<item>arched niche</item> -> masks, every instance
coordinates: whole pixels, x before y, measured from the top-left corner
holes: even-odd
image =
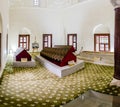
[[[110,31],[108,27],[108,26],[101,24],[97,25],[96,25],[93,30],[93,34],[98,34],[105,33],[103,34],[107,33],[110,33]]]
[[[27,27],[23,27],[20,31],[19,34],[29,34],[30,36],[31,32],[30,29],[26,28]]]
[[[110,31],[108,27],[108,26],[101,24],[97,25],[96,25],[93,30],[94,40],[94,51],[101,51],[106,52],[110,51]]]

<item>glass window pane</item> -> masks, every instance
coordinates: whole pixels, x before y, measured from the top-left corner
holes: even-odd
[[[22,37],[20,37],[20,42],[22,42]]]
[[[24,42],[26,42],[26,37],[24,37]]]
[[[72,36],[69,36],[69,45],[72,45]]]
[[[108,51],[110,49],[107,48],[104,50]]]
[[[45,36],[44,41],[48,41],[47,38],[49,37]]]
[[[45,42],[44,46],[45,44],[45,47],[47,47],[47,43]]]
[[[48,36],[48,47],[51,47],[51,36]]]
[[[40,0],[33,0],[33,5],[35,6],[39,6]]]
[[[96,44],[99,44],[99,36],[97,36],[96,39]]]
[[[76,36],[73,36],[73,42],[76,42]]]
[[[20,47],[22,47],[22,44],[20,44]]]

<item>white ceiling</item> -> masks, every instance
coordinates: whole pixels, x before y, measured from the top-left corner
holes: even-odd
[[[61,8],[71,6],[78,3],[85,1],[88,1],[86,0],[39,0],[40,4],[39,7],[44,8],[60,8],[63,7]],[[10,6],[11,7],[33,7],[33,0],[9,0]]]

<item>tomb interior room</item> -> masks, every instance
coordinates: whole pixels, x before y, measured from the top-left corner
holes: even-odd
[[[0,0],[0,107],[94,107],[119,107],[120,103],[120,41],[120,22],[120,0]]]

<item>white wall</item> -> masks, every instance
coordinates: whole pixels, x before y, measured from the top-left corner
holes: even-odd
[[[114,37],[113,39],[114,31],[114,9],[112,5],[109,0],[88,0],[88,1],[77,4],[69,8],[59,9],[31,8],[11,8],[10,13],[10,38],[12,38],[13,39],[9,39],[9,49],[13,49],[14,50],[17,48],[18,44],[18,36],[21,29],[25,27],[29,29],[31,32],[31,45],[33,41],[34,43],[34,39],[36,35],[37,40],[40,44],[40,46],[39,50],[43,49],[42,48],[42,34],[45,33],[52,33],[53,35],[53,45],[60,44],[66,44],[66,37],[67,33],[77,33],[78,37],[78,52],[83,45],[83,47],[84,50],[93,50],[94,48],[94,37],[93,30],[96,25],[101,24],[105,25],[106,27],[107,25],[110,30],[111,36],[111,50],[113,50],[114,43],[113,45]]]
[[[9,40],[9,49],[13,49],[13,52],[18,46],[18,36],[22,28],[28,28],[31,32],[31,37],[30,39],[31,43],[30,45],[35,41],[35,35],[37,40],[40,44],[40,49],[42,49],[42,34],[47,33],[52,33],[53,35],[53,45],[58,44],[64,44],[63,38],[64,40],[63,32],[62,15],[61,11],[51,10],[45,9],[33,8],[27,9],[29,8],[24,8],[20,9],[11,9],[10,12],[10,38],[14,38]],[[15,41],[17,42],[13,42],[13,40]],[[32,48],[31,49],[32,51]]]
[[[1,0],[0,3],[0,8],[1,20],[0,24],[1,22],[1,34],[2,32],[1,38],[2,40],[1,47],[2,45],[1,50],[1,62],[0,75],[1,77],[6,61],[7,57],[5,56],[7,56],[6,51],[6,38],[8,27],[8,17],[9,19],[8,14],[8,0]]]
[[[96,25],[101,24],[105,25],[106,26],[110,29],[111,37],[111,49],[113,49],[113,39],[114,21],[114,9],[112,5],[109,0],[89,0],[88,2],[84,2],[78,5],[74,6],[71,8],[66,9],[66,11],[64,11],[64,21],[65,25],[66,33],[72,33],[77,32],[78,36],[78,49],[79,51],[82,45],[83,47],[83,49],[86,50],[94,50],[94,37],[93,30]]]

